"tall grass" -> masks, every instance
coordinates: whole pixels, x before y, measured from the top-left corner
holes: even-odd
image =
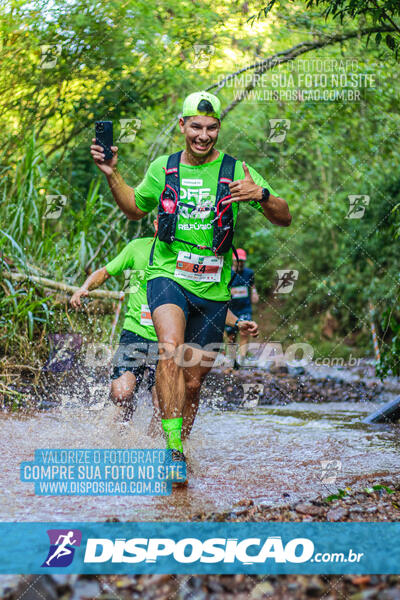
[[[100,191],[100,178],[91,181],[86,196],[83,200],[71,191],[65,178],[57,174],[47,162],[33,135],[14,165],[2,165],[0,160],[0,359],[0,366],[11,360],[14,364],[27,361],[32,365],[47,352],[45,335],[50,331],[70,331],[83,322],[69,312],[66,304],[56,300],[56,294],[46,292],[28,280],[17,283],[11,279],[10,272],[15,270],[77,285],[86,277],[85,267],[100,245],[101,249],[90,268],[97,268],[104,263],[105,256],[115,254],[117,243],[121,246],[127,242],[126,220],[112,212],[115,206],[112,200],[106,199]],[[49,195],[63,195],[68,198],[58,219],[46,219]]]

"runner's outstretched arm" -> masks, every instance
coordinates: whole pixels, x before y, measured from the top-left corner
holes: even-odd
[[[128,219],[137,221],[143,218],[147,213],[143,211],[136,206],[134,189],[128,185],[126,183],[117,169],[115,169],[111,174],[107,176],[107,180],[115,200]]]
[[[76,291],[75,291],[70,300],[70,303],[75,310],[81,307],[81,302],[80,300],[82,296],[88,296],[90,290],[96,289],[104,283],[110,276],[105,267],[103,267],[95,271],[89,276],[81,287]]]
[[[90,148],[91,154],[95,163],[101,172],[105,174],[112,193],[118,205],[127,217],[131,220],[139,220],[144,217],[147,213],[143,211],[136,206],[134,189],[126,184],[122,176],[117,170],[118,150],[118,146],[112,146],[113,157],[109,160],[104,160],[104,152],[102,147],[95,144],[96,140],[95,138],[91,139],[93,143]]]
[[[272,224],[285,227],[289,226],[291,224],[292,218],[290,214],[287,202],[282,198],[271,195],[269,197],[268,202],[265,204],[260,203],[263,209],[263,214]],[[261,198],[262,189],[260,186],[256,186],[259,187],[257,200],[259,201]]]
[[[249,334],[253,337],[258,337],[258,324],[254,321],[244,320],[240,320],[237,325],[238,329],[243,333]],[[232,311],[228,308],[225,324],[231,327],[234,327],[238,318]]]

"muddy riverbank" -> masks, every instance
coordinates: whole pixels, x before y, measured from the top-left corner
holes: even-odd
[[[104,370],[85,372],[78,370],[58,376],[47,374],[45,393],[26,395],[28,402],[18,411],[1,413],[0,443],[5,448],[0,483],[4,491],[0,519],[21,521],[51,520],[122,521],[171,520],[206,521],[400,521],[400,425],[373,426],[363,423],[363,418],[400,392],[397,380],[381,382],[375,378],[371,364],[366,362],[363,366],[351,369],[311,368],[302,372],[218,368],[211,373],[203,389],[201,406],[192,436],[186,447],[190,469],[189,485],[167,497],[40,497],[33,494],[31,485],[19,481],[19,462],[32,459],[35,448],[114,448],[163,447],[163,438],[152,439],[146,434],[151,415],[150,396],[141,390],[132,422],[121,427],[114,407],[108,401],[108,377]],[[135,598],[167,600],[288,599],[318,598],[325,600],[400,600],[400,576],[394,576],[196,576],[93,576],[55,575],[0,579],[1,597],[7,600],[76,600],[93,598],[108,600]]]

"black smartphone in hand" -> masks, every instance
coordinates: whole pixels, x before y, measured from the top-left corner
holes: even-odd
[[[96,121],[95,126],[95,130],[96,144],[102,146],[105,156],[105,160],[112,159],[113,155],[111,148],[113,145],[113,126],[112,121]]]

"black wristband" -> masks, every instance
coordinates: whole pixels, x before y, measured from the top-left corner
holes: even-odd
[[[264,204],[268,202],[270,197],[270,191],[266,188],[262,188],[262,198],[260,201],[260,203]]]

